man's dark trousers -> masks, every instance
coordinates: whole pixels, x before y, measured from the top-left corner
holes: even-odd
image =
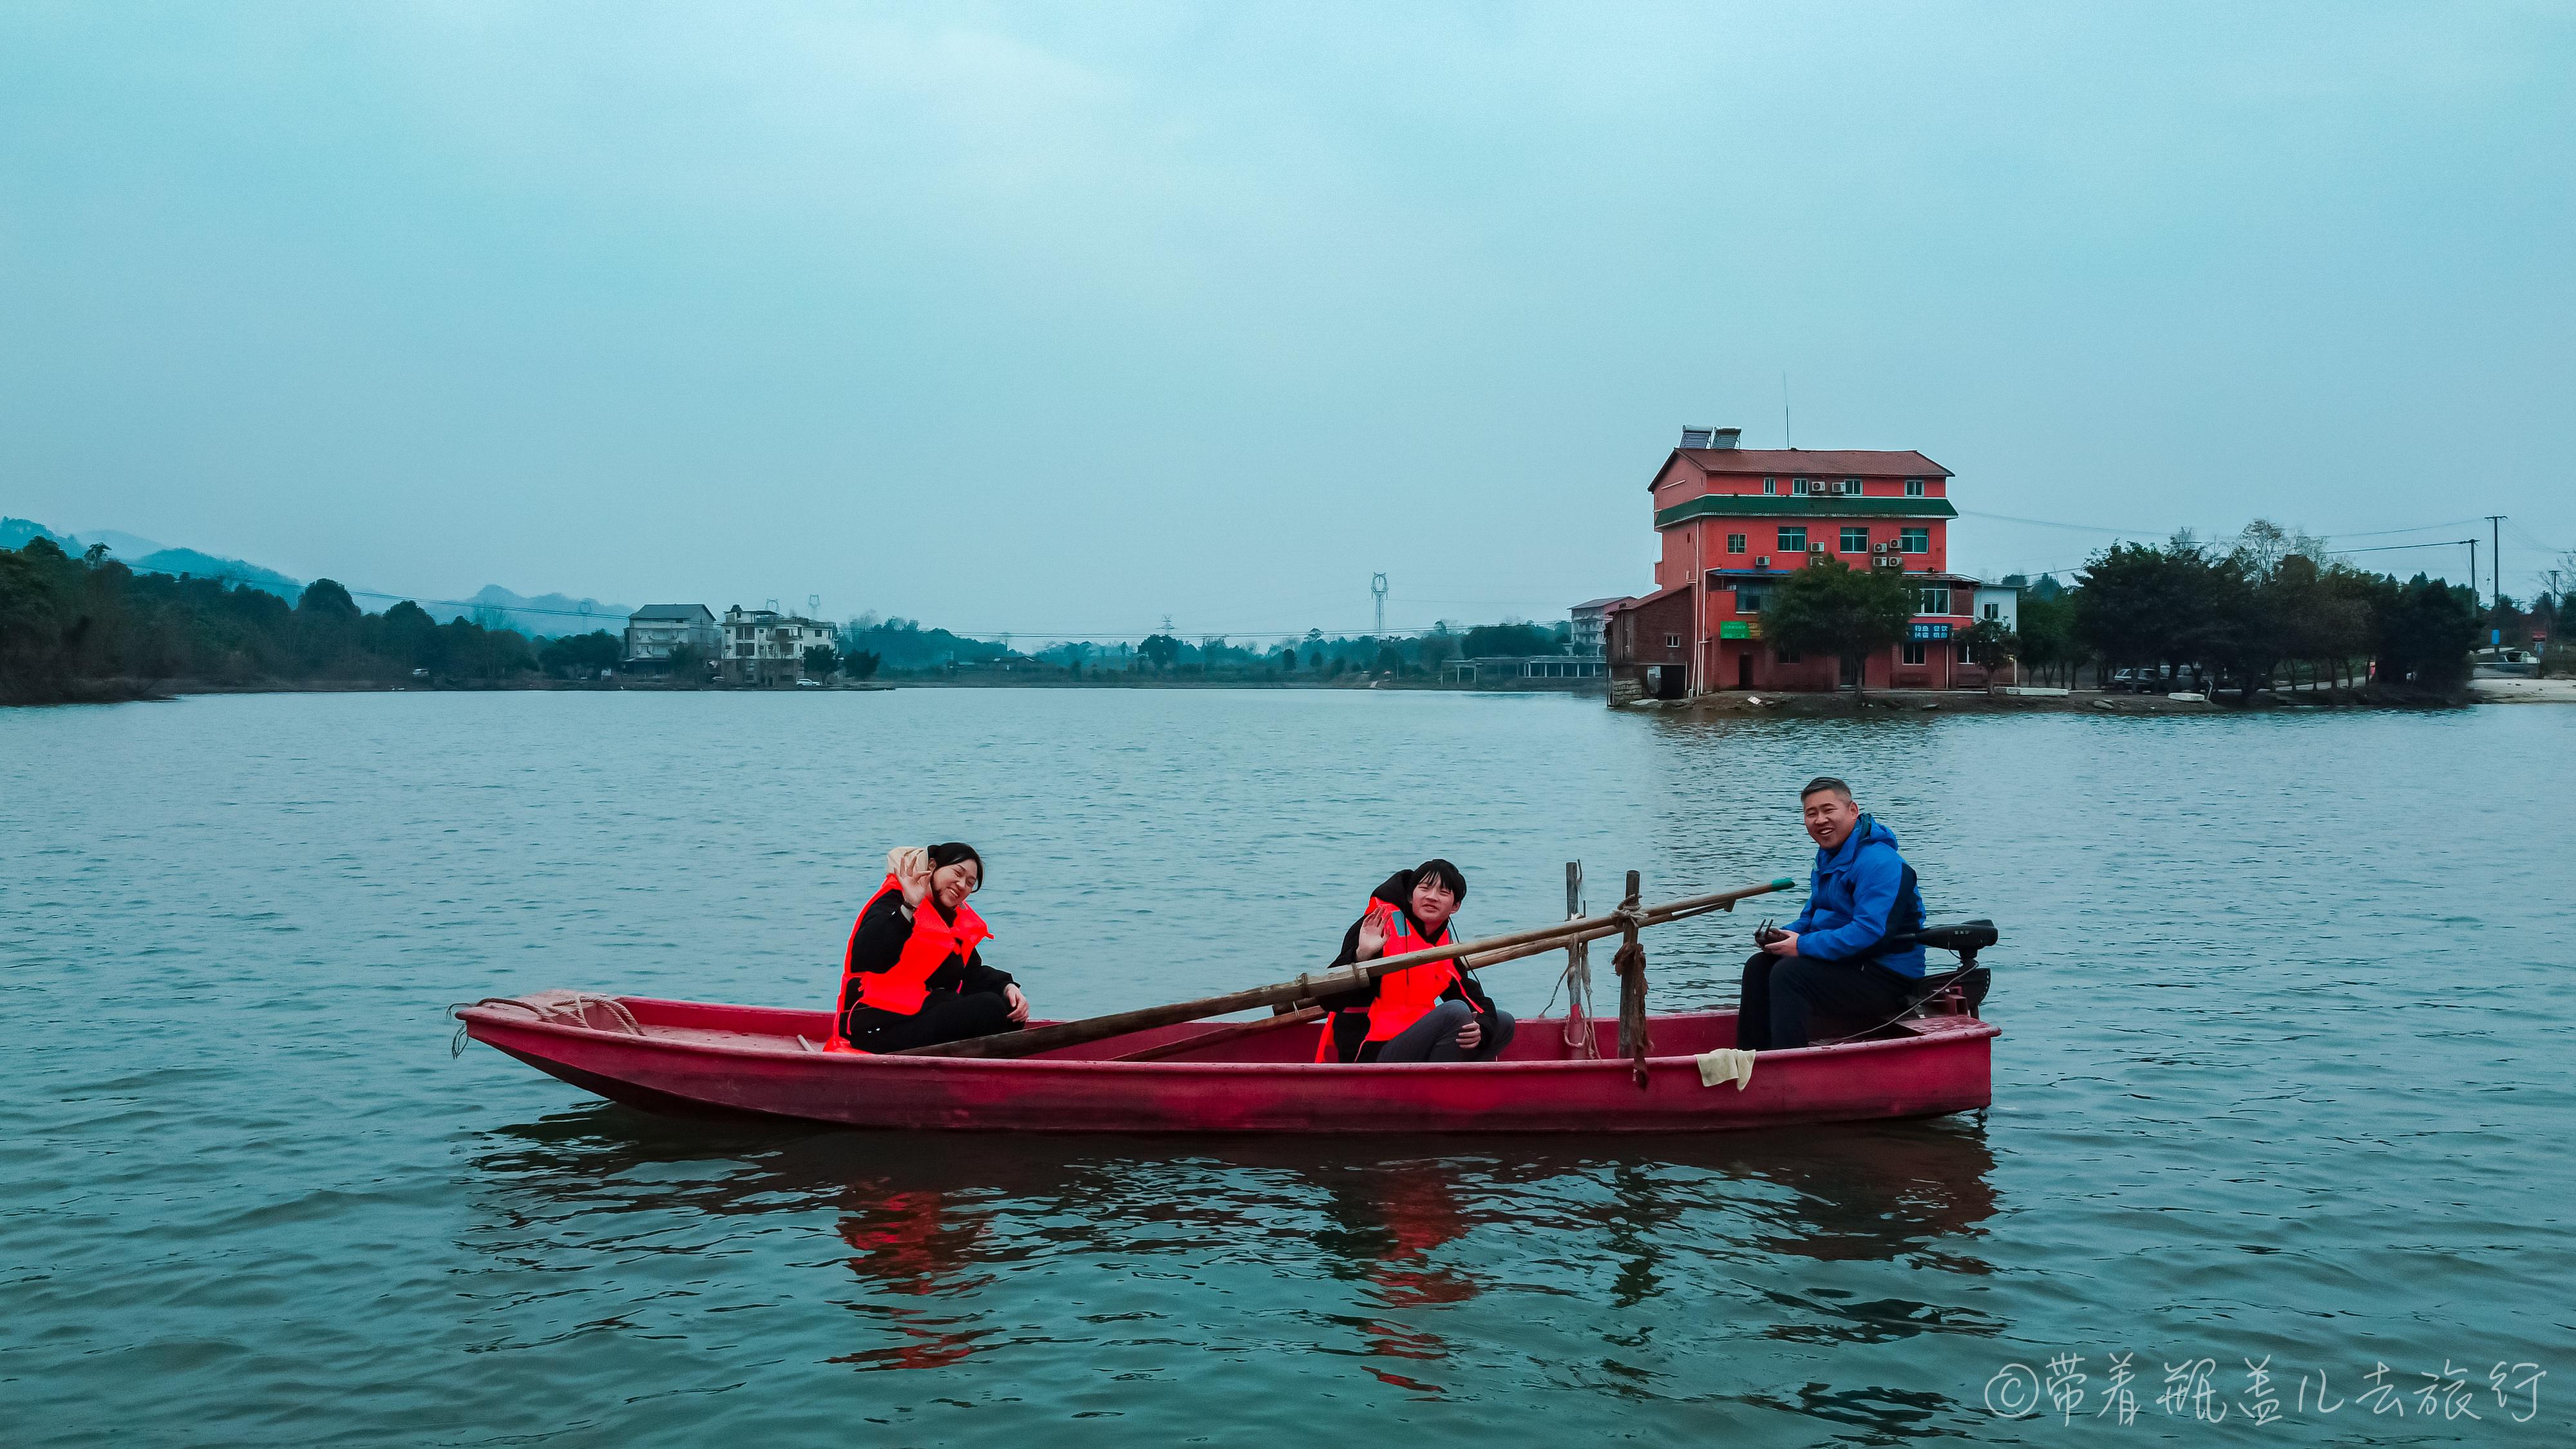
[[[1810,1044],[1810,1013],[1814,1010],[1875,1023],[1894,1017],[1906,1008],[1918,981],[1869,962],[1831,961],[1800,957],[1778,957],[1758,951],[1746,962],[1740,991],[1737,1048],[1760,1051],[1799,1048]]]

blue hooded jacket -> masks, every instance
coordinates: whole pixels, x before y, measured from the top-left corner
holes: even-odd
[[[1838,851],[1819,849],[1812,874],[1810,896],[1802,912],[1784,928],[1799,935],[1798,955],[1825,960],[1872,959],[1880,966],[1920,980],[1925,974],[1925,954],[1920,945],[1873,956],[1876,945],[1888,935],[1919,930],[1926,916],[1913,871],[1899,855],[1895,834],[1864,813]]]

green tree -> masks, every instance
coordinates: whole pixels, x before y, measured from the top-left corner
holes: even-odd
[[[850,679],[856,681],[866,681],[873,678],[882,663],[882,657],[876,653],[864,651],[844,655],[842,661],[843,672]]]
[[[709,657],[701,646],[686,642],[673,646],[667,656],[667,678],[671,683],[695,689],[704,684],[708,675]]]
[[[538,654],[539,663],[548,673],[564,677],[595,678],[603,670],[613,669],[623,660],[623,644],[620,638],[602,629],[585,634],[559,637],[547,642]]]
[[[1157,672],[1169,672],[1178,662],[1183,646],[1179,639],[1167,633],[1159,633],[1146,638],[1138,647],[1138,657]]]
[[[2470,675],[2470,652],[2480,640],[2480,604],[2473,589],[2430,580],[2420,573],[2405,585],[2392,585],[2383,591],[2374,622],[2380,680],[2386,683],[2446,691],[2459,689]]]
[[[1918,603],[1915,588],[1895,569],[1852,569],[1829,556],[1789,573],[1764,602],[1763,635],[1778,649],[1796,653],[1823,653],[1838,656],[1852,675],[1856,698],[1865,696],[1865,659],[1903,640]]]
[[[2018,601],[2019,658],[2044,677],[2058,677],[2071,687],[2074,668],[2083,654],[2074,636],[2075,605],[2062,589],[2046,598],[2034,592]]]
[[[2004,667],[2018,657],[2022,641],[1998,620],[1980,620],[1958,638],[1971,661],[1990,672]]]
[[[1471,658],[1552,655],[1564,653],[1564,647],[1554,630],[1524,621],[1507,620],[1500,624],[1479,626],[1470,629],[1465,636],[1464,657]]]
[[[803,649],[801,660],[804,672],[809,677],[828,681],[841,667],[841,657],[836,649],[829,645],[813,645]]]

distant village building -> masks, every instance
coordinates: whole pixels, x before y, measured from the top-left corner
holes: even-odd
[[[746,610],[737,605],[730,607],[723,619],[724,646],[723,661],[725,677],[735,682],[757,684],[790,683],[804,676],[804,652],[808,647],[836,645],[838,629],[831,623],[765,610]]]
[[[1571,652],[1574,656],[1598,660],[1604,657],[1606,617],[1611,607],[1627,602],[1626,596],[1613,596],[1588,601],[1574,606],[1570,612],[1572,624]]]
[[[1539,656],[1500,656],[1453,660],[1442,667],[1442,682],[1467,686],[1519,688],[1577,687],[1581,681],[1600,681],[1609,667],[1599,657]]]
[[[701,658],[711,662],[722,655],[723,636],[710,610],[702,604],[660,604],[642,607],[629,616],[624,633],[624,658],[628,668],[667,668],[672,650],[684,644],[696,646]]]
[[[2018,592],[1947,571],[1946,525],[1957,513],[1948,496],[1951,472],[1917,451],[1743,450],[1736,429],[1684,429],[1682,440],[1650,479],[1652,518],[1661,543],[1653,593],[1607,606],[1605,635],[1614,702],[1642,697],[1678,698],[1715,690],[1829,690],[1850,683],[1831,657],[1802,657],[1764,643],[1761,622],[1764,600],[1790,571],[1829,557],[1855,568],[1899,569],[1916,588],[1917,612],[1907,640],[1860,663],[1863,682],[1873,688],[1982,687],[1986,673],[1968,662],[1962,636],[1982,616],[2013,624]]]

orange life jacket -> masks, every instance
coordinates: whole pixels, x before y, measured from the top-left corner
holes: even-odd
[[[911,932],[894,966],[880,972],[860,972],[855,963],[856,938],[869,910],[889,893],[900,893],[901,883],[890,872],[883,885],[861,909],[847,948],[828,1050],[852,1050],[841,1030],[848,1007],[857,1003],[898,1015],[916,1015],[926,999],[928,979],[952,956],[969,957],[982,940],[992,939],[990,931],[971,907],[961,905],[953,924],[943,917],[934,903],[926,901],[913,911]]]
[[[1390,1041],[1438,1005],[1445,992],[1459,980],[1454,961],[1438,961],[1395,970],[1377,978],[1378,996],[1366,1009],[1369,1026],[1363,1043]],[[1454,943],[1453,922],[1444,922],[1436,940],[1417,935],[1409,914],[1373,896],[1366,915],[1378,918],[1386,939],[1381,959]],[[1326,1015],[1315,1061],[1335,1062],[1334,1014]]]

